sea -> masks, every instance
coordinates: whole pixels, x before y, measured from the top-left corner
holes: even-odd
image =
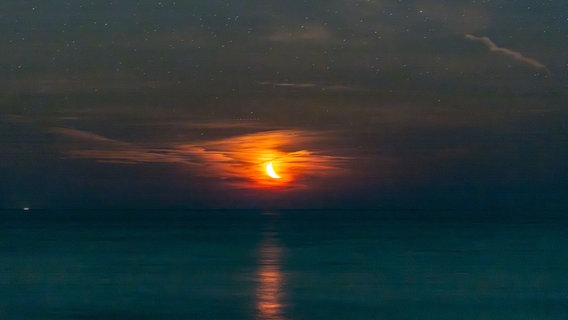
[[[202,319],[229,320],[252,319],[280,320],[353,319],[540,319],[568,319],[568,220],[559,213],[524,212],[504,212],[328,210],[44,210],[9,210],[0,212],[0,320],[66,319],[89,320]]]

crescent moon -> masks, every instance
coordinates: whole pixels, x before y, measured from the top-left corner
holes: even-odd
[[[266,171],[267,175],[271,177],[272,178],[276,179],[280,179],[281,177],[274,171],[273,164],[274,163],[270,162],[266,165]]]

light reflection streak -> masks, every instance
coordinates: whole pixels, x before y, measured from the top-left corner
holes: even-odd
[[[277,233],[268,229],[265,233],[259,249],[259,257],[257,274],[256,305],[256,320],[286,320],[284,313],[285,305],[284,301],[285,297],[284,284],[285,281],[283,272],[281,270],[283,250],[277,238]]]

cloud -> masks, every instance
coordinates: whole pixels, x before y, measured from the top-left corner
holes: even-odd
[[[314,83],[302,83],[276,82],[261,81],[257,84],[264,85],[268,85],[276,87],[298,88],[313,88],[318,87],[318,85]]]
[[[99,162],[123,164],[168,163],[181,164],[193,169],[196,175],[218,180],[232,187],[250,189],[272,187],[295,189],[308,187],[314,179],[341,173],[348,158],[334,155],[323,147],[330,133],[291,129],[262,131],[199,142],[179,144],[168,147],[143,146],[125,143],[88,132],[73,129],[57,128],[56,133],[95,142],[108,142],[108,145],[71,150],[66,153],[71,158],[91,159]],[[265,172],[265,166],[272,161],[281,178],[277,180],[269,178]]]
[[[58,134],[77,139],[95,142],[115,143],[118,144],[126,144],[125,142],[117,141],[119,140],[110,139],[101,135],[86,131],[68,128],[54,127],[49,130],[50,132]]]
[[[510,57],[515,60],[528,64],[538,69],[543,69],[546,73],[550,74],[549,69],[545,65],[538,61],[532,58],[527,57],[516,51],[510,50],[510,49],[497,46],[490,38],[486,37],[478,37],[470,34],[466,34],[465,39],[473,41],[480,42],[489,48],[489,50],[503,54]]]
[[[29,120],[27,119],[23,116],[14,114],[8,114],[3,116],[4,119],[0,119],[0,121],[5,120],[8,122],[13,123],[24,123]]]
[[[464,33],[473,33],[477,31],[486,29],[492,25],[495,19],[490,11],[484,4],[467,1],[450,1],[428,0],[419,0],[414,3],[414,8],[417,15],[418,21],[434,21],[438,26],[442,27],[444,31],[440,30],[440,32],[451,32],[453,35],[455,32]]]
[[[275,42],[328,42],[333,38],[331,34],[324,25],[316,24],[303,24],[293,30],[280,30],[273,33],[266,38],[269,40]]]
[[[261,81],[256,82],[260,85],[270,86],[284,88],[310,89],[318,89],[324,91],[358,91],[363,89],[359,87],[343,85],[338,84],[328,85],[313,83],[306,82],[306,83],[279,82]]]
[[[335,173],[339,170],[341,164],[347,158],[330,155],[329,151],[325,152],[321,150],[322,140],[324,140],[324,133],[304,130],[275,130],[259,132],[221,139],[197,145],[193,144],[181,146],[177,149],[186,154],[191,154],[199,159],[201,167],[205,166],[206,172],[214,177],[222,177],[230,181],[235,185],[244,187],[265,186],[292,186],[297,187],[306,186],[308,177],[315,174],[320,176]],[[269,161],[273,162],[283,179],[277,180],[268,179],[265,173],[265,166]]]

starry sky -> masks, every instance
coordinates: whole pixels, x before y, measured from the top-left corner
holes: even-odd
[[[568,4],[564,1],[419,0],[207,1],[23,1],[5,0],[0,5],[0,208],[345,208],[478,209],[486,208],[553,209],[566,208],[565,192],[568,188],[568,113]],[[270,160],[283,179],[271,181],[262,170]]]

